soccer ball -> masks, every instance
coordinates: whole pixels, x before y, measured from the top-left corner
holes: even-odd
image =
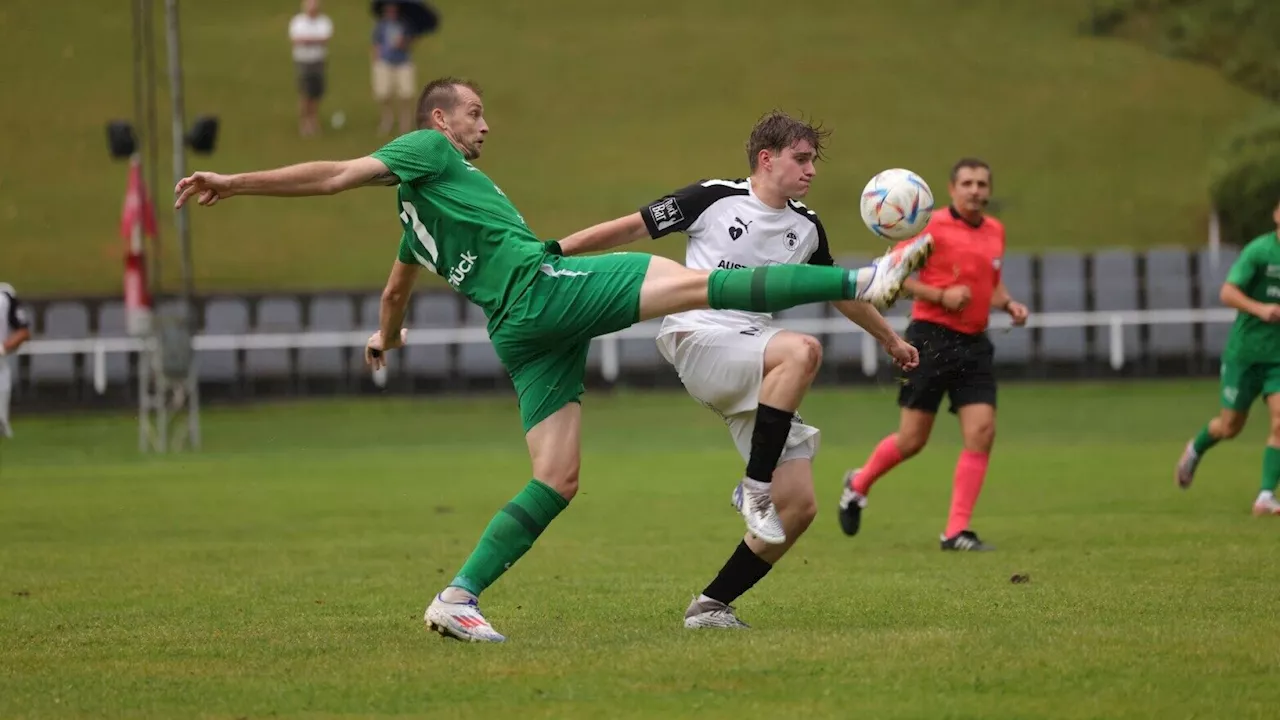
[[[932,192],[926,182],[917,174],[905,169],[895,168],[878,173],[868,183],[862,192],[860,207],[862,218],[867,227],[876,235],[889,240],[904,240],[918,235],[926,226],[933,210],[934,201]]]

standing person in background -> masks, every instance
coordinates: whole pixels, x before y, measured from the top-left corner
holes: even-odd
[[[9,418],[11,376],[8,356],[14,354],[31,336],[27,311],[18,300],[13,286],[6,283],[0,283],[0,439],[12,438],[12,429]]]
[[[400,18],[400,9],[395,2],[387,2],[383,7],[381,19],[375,24],[372,36],[372,81],[374,98],[382,107],[379,133],[383,136],[392,133],[393,121],[398,117],[400,134],[409,133],[413,128],[415,101],[417,95],[416,70],[410,56],[410,45],[413,39],[406,24]]]
[[[849,471],[844,477],[839,505],[839,520],[845,535],[856,535],[872,484],[892,468],[920,452],[927,442],[944,395],[950,396],[950,411],[958,416],[964,444],[955,469],[951,510],[939,543],[944,551],[991,550],[968,526],[984,481],[995,434],[996,386],[993,370],[994,349],[986,333],[991,309],[1007,311],[1016,326],[1025,324],[1029,309],[1012,298],[1001,278],[1001,265],[1005,247],[1004,225],[985,213],[993,189],[990,166],[978,158],[963,158],[953,166],[948,187],[952,202],[947,211],[933,213],[925,232],[932,235],[935,249],[916,278],[908,279],[903,287],[914,297],[912,318],[904,337],[919,349],[920,365],[907,373],[899,394],[900,429],[882,440],[862,467]]]
[[[329,17],[321,13],[319,0],[303,0],[301,12],[293,17],[289,26],[289,36],[293,46],[292,55],[295,63],[300,100],[299,109],[300,134],[305,137],[318,134],[320,127],[318,117],[319,103],[325,92],[327,45],[333,34],[333,25]]]

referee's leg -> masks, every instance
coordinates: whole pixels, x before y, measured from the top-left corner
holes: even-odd
[[[993,370],[993,353],[989,343],[984,342],[965,363],[965,372],[961,375],[963,381],[951,390],[952,409],[958,415],[963,441],[963,448],[955,466],[952,497],[947,524],[942,537],[942,549],[947,550],[982,550],[991,548],[983,543],[970,527],[972,515],[985,480],[995,435],[996,417],[996,385]]]
[[[937,412],[946,389],[950,372],[945,362],[940,362],[935,353],[921,357],[921,364],[908,374],[899,392],[898,402],[901,409],[898,430],[881,440],[863,465],[847,472],[842,480],[842,493],[838,505],[839,519],[842,531],[849,536],[856,535],[860,528],[862,510],[867,506],[867,497],[874,483],[897,465],[919,453],[928,442]],[[920,347],[924,345],[923,339],[918,336],[919,329],[908,327],[907,339]]]

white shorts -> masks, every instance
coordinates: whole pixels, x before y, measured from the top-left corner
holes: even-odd
[[[0,437],[13,437],[10,421],[10,409],[11,387],[10,374],[6,359],[0,357]]]
[[[763,376],[765,349],[770,340],[781,328],[754,329],[756,334],[728,328],[709,328],[665,334],[657,339],[660,352],[672,364],[690,395],[723,418],[744,461],[749,460],[759,394]],[[819,443],[819,429],[804,424],[797,413],[779,463],[797,459],[812,459],[816,454]]]

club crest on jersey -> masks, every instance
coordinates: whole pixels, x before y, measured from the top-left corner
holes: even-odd
[[[785,235],[784,239],[785,245],[788,250],[795,250],[798,244],[798,234],[793,230],[788,230]]]
[[[675,197],[668,197],[652,204],[648,208],[656,226],[657,230],[661,231],[680,223],[683,219],[682,211]]]

